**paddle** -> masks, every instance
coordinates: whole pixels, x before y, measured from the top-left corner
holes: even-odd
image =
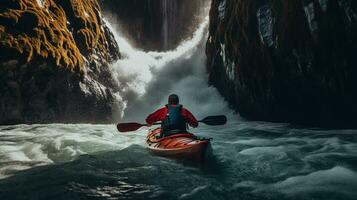
[[[142,127],[144,126],[148,126],[148,124],[143,124],[137,123],[133,122],[135,123],[121,123],[117,124],[117,128],[119,132],[128,132],[137,130]],[[156,124],[152,124],[155,125],[159,125],[162,123],[154,123]]]
[[[203,119],[198,121],[198,122],[214,126],[219,125],[223,125],[225,124],[227,120],[226,116],[222,115],[218,115],[220,116],[209,116]],[[145,126],[149,126],[146,124],[142,124],[133,122],[131,123],[121,123],[117,124],[117,128],[119,132],[128,132],[137,130],[142,127]],[[159,123],[161,122],[153,124],[154,125],[159,125],[162,123]]]
[[[222,115],[217,115],[219,116],[209,116],[203,119],[198,121],[199,122],[204,123],[204,124],[213,126],[220,125],[224,125],[227,121],[227,120],[226,116]]]

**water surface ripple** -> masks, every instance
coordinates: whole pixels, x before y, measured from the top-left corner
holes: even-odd
[[[206,199],[357,199],[357,130],[330,130],[295,127],[288,124],[280,124],[261,122],[244,122],[233,117],[225,127],[213,127],[203,126],[190,130],[200,136],[213,138],[212,143],[213,155],[203,164],[189,163],[150,155],[144,145],[146,129],[142,129],[136,132],[123,134],[117,133],[114,125],[68,124],[0,126],[0,199]]]

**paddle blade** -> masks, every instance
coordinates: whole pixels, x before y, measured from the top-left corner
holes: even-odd
[[[203,123],[205,124],[214,126],[217,125],[224,125],[227,121],[227,120],[226,116],[222,115],[218,115],[220,116],[211,116],[204,118],[205,119],[198,121]]]
[[[143,126],[142,124],[136,123],[119,123],[118,125],[117,123],[117,128],[119,132],[128,132],[137,130]]]

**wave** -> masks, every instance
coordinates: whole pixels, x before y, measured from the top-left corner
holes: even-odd
[[[118,60],[113,66],[113,72],[115,77],[121,90],[118,94],[120,100],[124,102],[123,111],[116,119],[123,121],[134,120],[139,121],[143,121],[148,114],[154,110],[166,104],[167,96],[171,93],[175,93],[179,95],[182,103],[198,116],[200,117],[205,115],[223,113],[232,113],[227,104],[219,94],[215,88],[211,87],[207,84],[205,44],[208,34],[208,17],[200,25],[192,37],[182,42],[176,49],[164,52],[147,52],[133,48],[130,44],[120,33],[120,27],[116,27],[113,22],[107,24],[114,34],[123,56],[123,59]]]

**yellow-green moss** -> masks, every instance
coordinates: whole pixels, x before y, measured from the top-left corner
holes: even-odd
[[[83,66],[84,60],[80,51],[77,45],[78,41],[74,40],[83,37],[85,41],[84,47],[88,53],[87,58],[91,62],[95,48],[97,53],[101,54],[101,58],[109,59],[109,52],[104,32],[101,27],[101,19],[98,19],[100,8],[97,0],[68,0],[73,9],[67,9],[60,6],[61,1],[55,0],[45,0],[42,8],[35,0],[13,0],[18,3],[18,7],[5,10],[0,14],[0,18],[6,19],[7,23],[0,25],[0,43],[2,47],[15,49],[21,54],[26,56],[26,62],[31,62],[35,57],[52,58],[58,66],[65,67],[74,70],[83,70]],[[74,16],[76,21],[78,21],[85,26],[78,28],[76,32],[71,33],[67,26],[68,15]],[[32,20],[30,27],[25,27],[26,31],[24,32],[19,31],[17,25],[23,20]],[[35,16],[35,20],[31,19],[24,19],[29,16]]]

